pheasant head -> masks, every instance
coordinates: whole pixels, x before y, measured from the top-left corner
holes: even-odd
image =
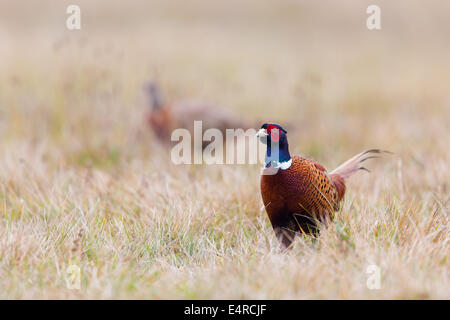
[[[261,141],[263,143],[267,145],[265,160],[265,168],[272,166],[276,168],[280,168],[284,170],[289,168],[292,162],[291,156],[289,152],[289,147],[287,137],[287,131],[279,125],[275,123],[264,123],[261,127],[257,134]]]

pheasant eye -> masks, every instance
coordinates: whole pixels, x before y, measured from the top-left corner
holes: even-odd
[[[267,133],[270,134],[272,130],[272,129],[276,129],[277,128],[273,125],[268,125],[266,131],[267,129]]]
[[[271,140],[274,142],[278,142],[280,138],[280,131],[277,126],[272,125],[268,125],[266,131],[267,129],[267,134],[271,135]]]

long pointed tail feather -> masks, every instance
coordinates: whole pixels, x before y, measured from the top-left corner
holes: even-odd
[[[369,170],[362,166],[363,162],[369,159],[379,158],[384,153],[391,153],[391,152],[378,149],[370,149],[355,156],[351,158],[342,164],[332,171],[331,170],[330,174],[337,174],[343,178],[346,179],[354,173],[359,170],[364,170],[370,172]]]

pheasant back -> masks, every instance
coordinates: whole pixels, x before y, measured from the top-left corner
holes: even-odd
[[[292,165],[286,170],[278,170],[275,175],[262,175],[260,184],[263,202],[273,227],[277,236],[286,248],[291,242],[298,231],[306,234],[315,233],[317,229],[317,221],[327,224],[333,217],[334,212],[338,210],[346,190],[345,180],[358,170],[367,170],[361,164],[368,159],[375,158],[374,154],[381,153],[377,148],[359,154],[345,162],[334,170],[328,173],[323,166],[312,160],[297,156],[292,156]]]

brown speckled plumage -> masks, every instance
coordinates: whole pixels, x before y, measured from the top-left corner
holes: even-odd
[[[202,131],[212,128],[220,130],[225,137],[226,129],[247,129],[252,127],[252,125],[243,120],[237,115],[227,109],[198,101],[194,101],[184,100],[173,103],[165,103],[159,88],[156,83],[151,83],[146,88],[150,103],[150,107],[147,116],[147,121],[150,127],[161,142],[171,144],[171,134],[175,129],[182,128],[188,129],[193,136],[194,132],[194,121],[202,121]],[[204,146],[210,143],[205,142]]]
[[[292,164],[287,170],[279,169],[275,175],[261,175],[260,185],[263,202],[275,232],[284,247],[289,246],[297,232],[308,233],[315,233],[318,219],[325,224],[332,219],[335,211],[339,209],[340,203],[344,196],[346,190],[345,179],[358,170],[365,169],[360,164],[367,159],[374,158],[373,154],[381,151],[373,149],[360,154],[352,158],[336,169],[328,173],[323,166],[312,160],[298,156],[291,156]],[[287,139],[284,132],[281,137],[285,140],[287,150]]]
[[[292,156],[292,166],[286,170],[279,170],[277,174],[273,175],[261,175],[261,192],[264,204],[270,220],[274,228],[286,228],[296,232],[299,231],[307,233],[312,232],[315,226],[314,220],[318,219],[325,222],[328,218],[332,218],[333,212],[339,209],[339,204],[345,192],[345,184],[341,183],[339,176],[328,174],[322,166],[311,160],[297,156]],[[288,243],[288,238],[283,241]],[[277,233],[282,230],[276,230]]]

